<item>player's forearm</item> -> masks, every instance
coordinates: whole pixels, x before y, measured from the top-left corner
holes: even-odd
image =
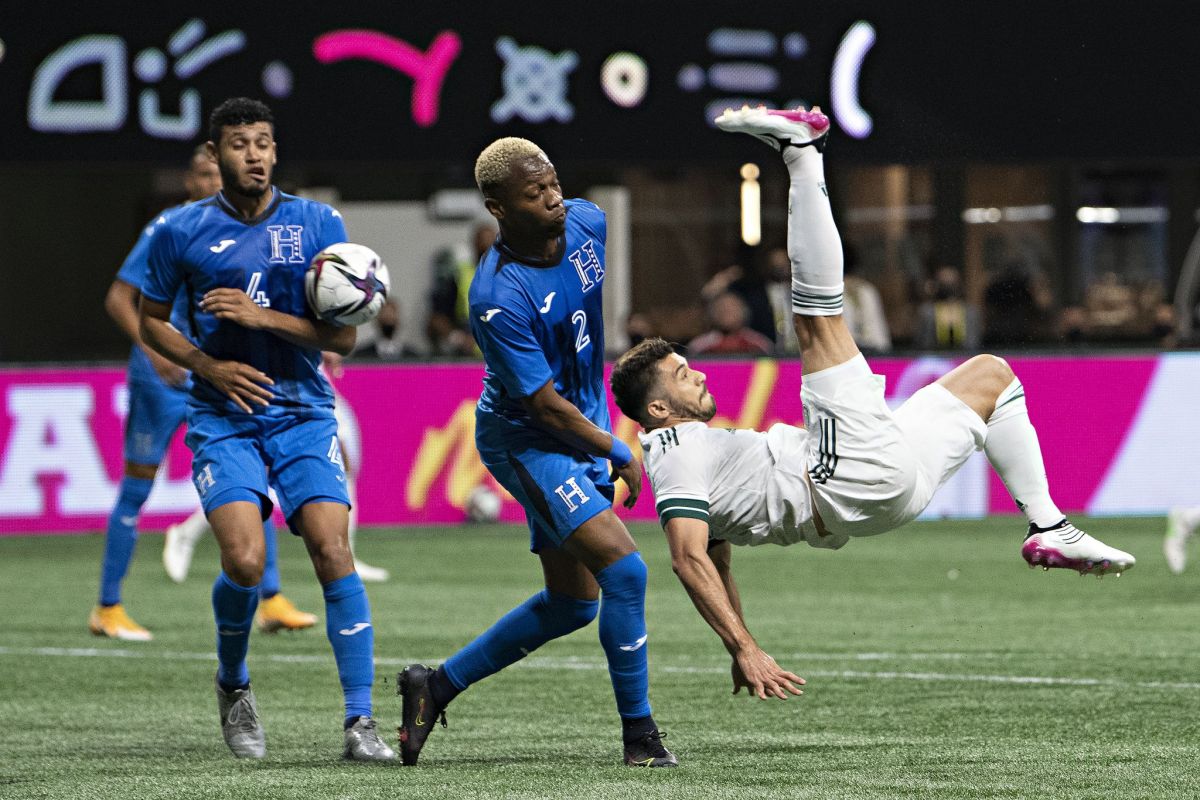
[[[144,313],[140,315],[139,335],[143,344],[174,363],[196,374],[203,376],[207,365],[213,360],[196,347],[166,320]]]
[[[613,435],[597,426],[581,413],[579,409],[556,392],[551,382],[523,401],[532,419],[542,429],[571,446],[593,455],[608,457],[613,447]]]
[[[342,355],[347,355],[353,350],[356,340],[356,328],[352,326],[338,327],[296,316],[263,308],[263,323],[262,328],[296,345],[324,351],[330,351]]]
[[[142,344],[139,328],[139,319],[137,305],[138,292],[136,288],[117,279],[110,287],[105,297],[105,310],[121,331],[127,335],[133,343],[138,345]]]
[[[739,592],[732,574],[730,553],[731,547],[728,541],[721,541],[709,548],[708,553],[725,589],[731,605],[738,617],[744,622],[744,616]]]
[[[706,622],[720,638],[729,653],[733,654],[756,643],[743,622],[739,610],[732,601],[720,574],[710,558],[705,553],[689,553],[673,559],[672,566],[696,608]]]

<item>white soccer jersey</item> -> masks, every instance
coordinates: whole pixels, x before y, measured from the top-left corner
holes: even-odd
[[[689,422],[639,435],[645,456],[643,461],[656,498],[656,506],[661,524],[678,517],[701,519],[709,524],[710,538],[727,540],[736,545],[792,544],[803,539],[815,544],[819,538],[812,521],[811,491],[803,477],[803,470],[777,470],[776,462],[802,453],[807,434],[804,429],[781,424],[773,426],[768,433],[741,429],[711,428],[701,422]]]

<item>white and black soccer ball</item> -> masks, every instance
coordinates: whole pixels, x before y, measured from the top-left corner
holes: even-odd
[[[499,495],[486,485],[478,485],[467,497],[464,508],[469,521],[477,523],[489,523],[497,521],[500,515],[502,507],[502,500]]]
[[[386,301],[390,286],[389,270],[376,252],[365,246],[347,242],[330,245],[314,257],[305,275],[305,290],[309,306],[320,319],[338,326],[355,326],[363,324],[375,318]]]

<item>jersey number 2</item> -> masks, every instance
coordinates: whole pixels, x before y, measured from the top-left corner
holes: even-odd
[[[251,276],[245,292],[259,307],[270,308],[270,300],[265,291],[259,289],[262,276],[262,271],[256,271]]]
[[[590,344],[590,337],[587,332],[587,316],[585,312],[581,310],[577,310],[572,315],[572,323],[577,326],[576,335],[576,352],[579,352]]]

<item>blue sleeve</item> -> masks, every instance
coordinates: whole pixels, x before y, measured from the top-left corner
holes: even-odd
[[[350,241],[347,233],[342,216],[337,210],[329,206],[321,206],[322,217],[321,238],[317,248],[318,252],[333,244]]]
[[[156,231],[160,229],[165,221],[165,217],[159,216],[144,227],[134,246],[126,257],[115,278],[140,290],[145,280],[147,272],[147,260],[150,243]]]
[[[595,237],[603,244],[606,240],[606,214],[600,207],[589,201],[581,199],[571,199],[571,211],[576,214],[585,230],[591,235]]]
[[[172,304],[184,279],[183,270],[179,260],[172,227],[166,224],[156,226],[156,233],[149,238],[146,276],[141,288],[142,295],[154,302]]]
[[[507,303],[502,307],[485,304],[471,306],[471,327],[489,368],[503,384],[509,395],[519,398],[530,396],[554,377],[541,345],[533,334],[534,321],[527,304]]]

